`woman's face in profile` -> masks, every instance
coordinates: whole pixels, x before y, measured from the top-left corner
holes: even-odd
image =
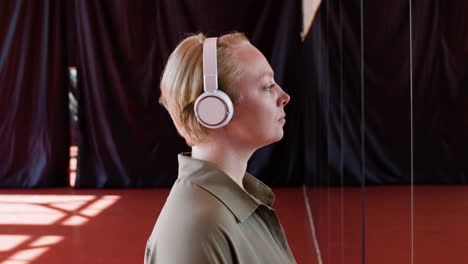
[[[285,123],[285,117],[284,106],[289,102],[290,98],[275,81],[273,70],[264,56],[260,51],[250,44],[238,46],[237,54],[244,73],[237,86],[239,97],[239,103],[235,106],[234,115],[229,128],[230,133],[235,133],[235,137],[242,141],[239,143],[257,147],[258,148],[279,141],[283,136],[283,127]]]

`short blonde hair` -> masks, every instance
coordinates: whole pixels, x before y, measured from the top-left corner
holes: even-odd
[[[193,146],[205,140],[212,130],[199,124],[195,116],[194,109],[194,105],[197,98],[203,91],[203,43],[206,36],[200,32],[199,34],[190,36],[181,41],[169,58],[162,75],[160,84],[161,94],[159,99],[159,103],[164,106],[169,113],[179,133],[186,141],[189,146]],[[243,74],[234,48],[238,46],[249,42],[243,33],[232,33],[218,37],[217,44],[218,82],[218,89],[222,90],[230,97],[235,107],[239,100],[239,98],[236,87],[238,82]]]

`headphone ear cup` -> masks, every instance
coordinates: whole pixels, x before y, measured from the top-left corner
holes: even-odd
[[[211,128],[219,128],[224,126],[228,124],[232,118],[234,111],[233,103],[227,94],[220,90],[216,90],[213,92],[205,92],[198,97],[195,103],[194,107],[194,111],[197,119],[199,123],[206,127]]]

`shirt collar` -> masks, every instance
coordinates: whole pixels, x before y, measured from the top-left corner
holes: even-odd
[[[262,182],[250,174],[246,172],[243,179],[243,184],[245,191],[232,179],[217,167],[205,161],[191,158],[191,152],[186,152],[178,154],[179,170],[178,178],[189,180],[209,192],[216,197],[234,214],[238,221],[242,222],[250,216],[258,207],[261,203],[270,208],[273,204],[275,196],[271,189]],[[252,196],[256,197],[259,201],[253,198]]]

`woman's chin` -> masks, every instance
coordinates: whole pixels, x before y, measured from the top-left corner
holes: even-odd
[[[284,134],[282,131],[280,134],[276,135],[276,136],[271,138],[265,146],[268,145],[278,142],[281,140],[282,140]]]

